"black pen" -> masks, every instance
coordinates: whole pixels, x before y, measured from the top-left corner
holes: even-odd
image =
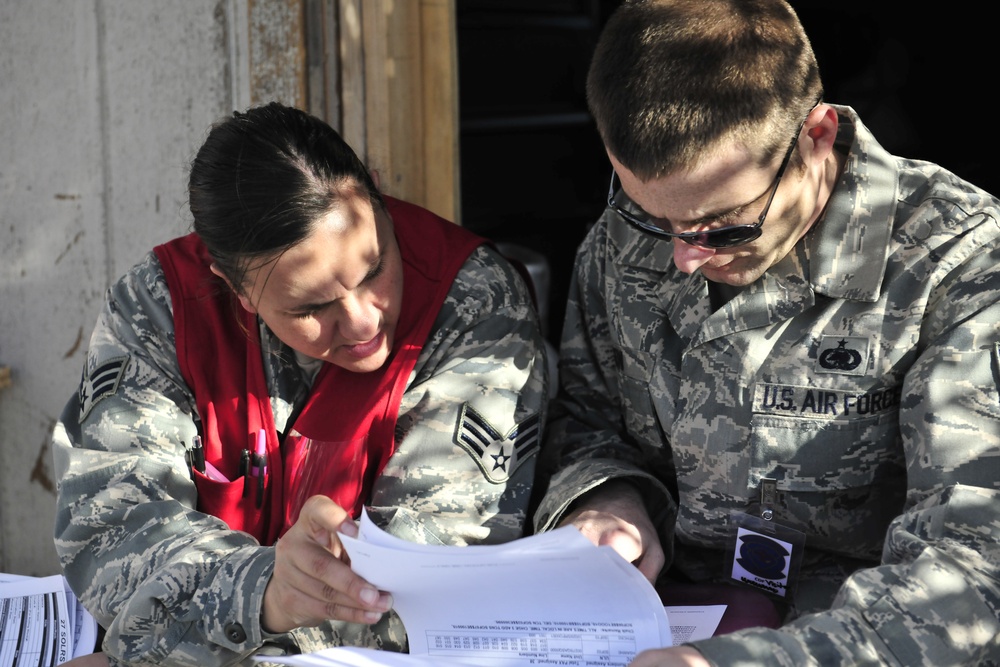
[[[262,505],[265,486],[265,475],[267,466],[266,461],[266,453],[255,456],[257,468],[257,477],[258,483],[257,487],[256,506],[259,509]]]
[[[202,444],[201,437],[196,434],[193,438],[193,445],[191,450],[192,464],[194,469],[203,474],[205,473],[205,461],[204,450]]]
[[[187,448],[186,443],[182,441],[182,446],[184,449],[184,455],[187,466],[189,470],[189,474],[192,480],[195,480],[194,468],[191,449]]]
[[[241,456],[239,466],[239,474],[244,480],[243,496],[246,497],[248,493],[249,489],[250,465],[250,453],[248,449],[243,449],[241,452]]]

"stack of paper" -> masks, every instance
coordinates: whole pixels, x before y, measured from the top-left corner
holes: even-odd
[[[94,651],[97,633],[97,622],[80,604],[61,575],[38,578],[6,574],[0,574],[0,667],[16,665],[36,665],[43,667],[59,665],[77,656],[89,654]]]
[[[370,582],[393,595],[395,609],[407,629],[410,655],[359,649],[335,648],[304,656],[265,659],[270,662],[298,665],[519,667],[523,665],[627,665],[638,651],[671,645],[671,632],[662,602],[648,580],[609,547],[595,547],[572,526],[500,545],[457,547],[417,545],[386,534],[363,515],[358,539],[340,535],[351,559],[352,568]]]

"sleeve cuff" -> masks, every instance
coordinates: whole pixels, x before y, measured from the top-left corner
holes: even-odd
[[[552,477],[547,490],[534,515],[535,532],[541,532],[555,528],[574,503],[583,496],[605,483],[614,480],[628,481],[639,490],[648,513],[659,533],[665,547],[669,546],[672,535],[676,504],[664,485],[651,475],[635,467],[616,460],[600,459],[585,461],[569,466]]]
[[[264,594],[274,568],[275,552],[273,547],[263,548],[256,546],[242,549],[228,556],[216,571],[214,578],[199,605],[206,613],[204,621],[204,632],[209,641],[236,653],[248,653],[262,645],[265,640],[274,636],[264,632],[261,623],[261,617]]]

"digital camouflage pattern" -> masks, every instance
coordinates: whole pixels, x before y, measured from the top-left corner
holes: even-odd
[[[638,233],[612,212],[606,212],[579,249],[560,355],[560,394],[552,409],[540,467],[554,475],[536,516],[538,530],[553,528],[575,498],[611,478],[628,478],[641,489],[668,556],[677,570],[697,581],[722,580],[730,510],[757,511],[761,478],[776,478],[779,494],[774,520],[806,533],[806,555],[794,601],[782,629],[750,629],[694,644],[715,665],[1000,665],[1000,208],[1000,202],[935,165],[893,157],[880,147],[850,108],[836,107],[842,120],[837,149],[848,154],[846,168],[822,218],[787,257],[713,313],[708,284],[701,274],[685,275],[672,265],[672,244]]]
[[[169,292],[156,258],[150,254],[112,287],[93,333],[79,395],[68,402],[54,435],[54,460],[59,482],[55,544],[70,585],[108,633],[103,646],[113,664],[216,665],[240,663],[254,653],[309,652],[340,644],[406,650],[404,626],[393,613],[371,626],[333,622],[280,635],[264,635],[259,622],[263,595],[274,564],[274,549],[229,528],[217,518],[196,512],[196,491],[185,462],[183,444],[195,436],[195,402],[177,367]],[[367,510],[375,522],[394,535],[416,542],[458,545],[506,542],[523,534],[547,392],[544,344],[530,295],[518,274],[490,248],[479,247],[460,270],[414,370],[401,405],[397,427],[397,449],[375,485]],[[276,427],[283,434],[292,411],[305,400],[312,371],[261,324],[261,338]],[[497,436],[493,439],[480,427],[473,447],[466,415],[471,412]]]

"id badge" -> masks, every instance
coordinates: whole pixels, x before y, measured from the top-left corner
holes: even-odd
[[[730,533],[728,553],[725,563],[725,578],[737,584],[749,586],[781,599],[788,600],[796,584],[805,544],[805,534],[775,521],[773,507],[770,501],[774,493],[773,480],[763,480],[761,517],[733,510],[730,515]]]

